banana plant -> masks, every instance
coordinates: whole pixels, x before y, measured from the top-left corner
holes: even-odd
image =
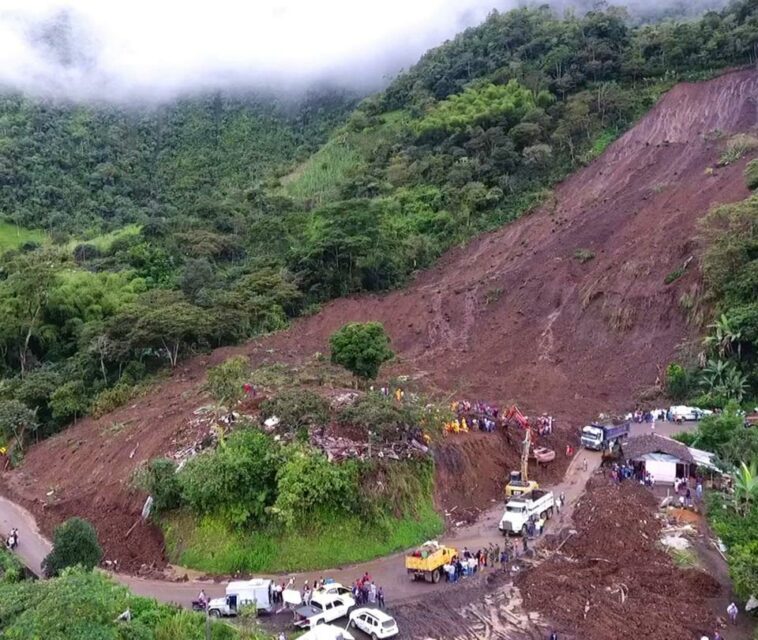
[[[734,487],[734,502],[736,511],[741,515],[746,515],[751,505],[758,497],[758,466],[754,460],[749,466],[745,462],[741,462],[740,467],[735,478]]]

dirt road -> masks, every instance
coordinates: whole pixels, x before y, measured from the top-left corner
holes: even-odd
[[[443,583],[437,585],[410,582],[405,572],[402,552],[365,563],[323,571],[294,574],[295,584],[299,586],[304,582],[327,576],[348,585],[367,571],[378,585],[383,585],[388,603],[414,598],[422,593],[450,587]],[[50,548],[50,542],[42,537],[32,515],[23,508],[4,498],[0,498],[0,525],[5,532],[15,525],[19,530],[20,542],[18,553],[30,569],[39,572],[41,563]],[[159,600],[189,606],[202,587],[209,596],[224,595],[225,583],[194,580],[185,582],[171,582],[117,574],[115,578],[138,594],[153,597]],[[573,506],[583,489],[589,476],[600,464],[600,453],[579,450],[573,459],[562,482],[552,488],[557,494],[564,493],[568,504],[561,514],[548,523],[547,531],[556,530],[567,523]],[[473,551],[491,543],[502,544],[502,539],[497,526],[503,510],[502,502],[493,503],[476,523],[458,528],[443,537],[441,541],[459,548],[467,547]],[[587,469],[583,468],[586,459]]]

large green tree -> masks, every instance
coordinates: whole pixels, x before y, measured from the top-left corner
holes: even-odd
[[[382,364],[395,356],[390,347],[390,342],[382,324],[377,322],[349,323],[330,336],[331,356],[332,362],[341,365],[357,376],[366,380],[376,378]]]

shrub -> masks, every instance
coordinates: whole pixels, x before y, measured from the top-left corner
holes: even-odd
[[[285,526],[293,528],[299,524],[305,524],[316,512],[325,517],[329,514],[355,511],[359,496],[357,466],[351,462],[332,465],[321,452],[304,447],[294,451],[280,468],[277,474],[278,495],[273,510]]]
[[[231,410],[243,396],[243,384],[249,372],[248,359],[243,356],[236,356],[228,359],[221,364],[209,370],[206,388],[217,403]]]
[[[673,283],[684,275],[685,271],[684,268],[680,267],[666,275],[663,282],[667,285]]]
[[[677,400],[683,399],[687,395],[690,384],[689,377],[686,370],[679,363],[671,363],[666,367],[665,380],[665,387],[668,394],[672,399]]]
[[[574,253],[574,258],[582,264],[583,264],[595,258],[595,254],[593,251],[586,249],[577,249]]]
[[[54,530],[53,549],[43,561],[43,569],[47,577],[57,576],[64,568],[78,565],[88,570],[92,569],[100,563],[103,553],[98,541],[94,527],[85,520],[76,517],[68,520]]]
[[[332,362],[343,366],[356,376],[366,379],[375,379],[381,365],[392,358],[394,354],[389,346],[389,339],[381,323],[373,322],[365,323],[348,323],[333,334],[330,339]]]
[[[673,435],[672,438],[677,441],[682,443],[689,447],[693,447],[697,440],[697,434],[690,432],[681,432]]]
[[[295,432],[313,426],[325,424],[329,419],[329,404],[317,394],[307,390],[294,389],[285,391],[261,403],[261,413],[265,420],[275,415],[280,421],[281,427],[291,432]]]
[[[758,188],[758,159],[754,159],[747,163],[745,168],[744,175],[747,187],[751,190]]]
[[[140,387],[128,384],[118,383],[114,387],[104,390],[97,395],[92,404],[91,413],[93,417],[98,418],[124,405],[138,395],[140,391]]]
[[[739,160],[746,154],[753,151],[758,150],[758,138],[749,134],[740,133],[733,136],[728,140],[725,149],[718,163],[723,166],[731,164]]]
[[[265,518],[267,508],[276,501],[276,473],[283,460],[281,449],[278,444],[259,430],[249,427],[243,427],[221,442],[216,450],[202,453],[189,460],[179,475],[183,498],[196,513],[220,513],[230,522],[238,526],[262,522]]]
[[[153,498],[155,509],[160,512],[176,508],[181,505],[181,486],[176,472],[178,466],[171,460],[163,458],[151,460],[148,464],[144,476],[143,487]]]

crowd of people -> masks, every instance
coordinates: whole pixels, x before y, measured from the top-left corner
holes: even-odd
[[[358,606],[375,606],[381,608],[385,608],[385,598],[383,586],[377,586],[368,573],[364,573],[362,577],[355,580],[350,590],[353,598]],[[310,604],[314,593],[326,588],[330,585],[335,584],[333,579],[319,578],[311,583],[305,581],[299,591],[300,599],[306,606]],[[294,578],[290,578],[288,582],[282,581],[275,584],[272,590],[272,600],[274,604],[284,605],[284,591],[295,589]]]

